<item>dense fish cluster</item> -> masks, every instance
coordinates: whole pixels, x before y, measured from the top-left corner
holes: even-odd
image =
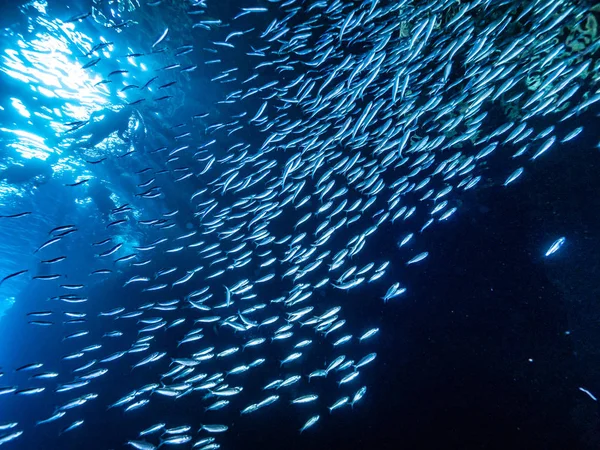
[[[66,448],[60,440],[86,426],[86,415],[103,415],[116,426],[131,415],[147,425],[130,433],[128,445],[143,450],[167,446],[212,450],[220,447],[219,437],[236,423],[277,408],[294,408],[300,433],[334,420],[338,409],[359,408],[376,367],[378,324],[347,314],[346,290],[362,291],[366,301],[392,302],[407,294],[403,275],[428,259],[427,230],[455,217],[464,192],[488,181],[483,173],[492,165],[499,167],[497,184],[511,189],[531,164],[584,132],[578,119],[600,100],[595,72],[598,40],[576,46],[568,30],[580,28],[593,13],[583,3],[571,1],[456,0],[400,1],[296,0],[235,2],[236,14],[225,15],[209,0],[183,2],[189,23],[182,37],[181,22],[169,23],[170,1],[145,1],[121,21],[97,11],[81,13],[59,25],[72,33],[96,16],[104,19],[109,40],[91,43],[79,63],[82,72],[97,74],[91,86],[120,106],[139,127],[154,128],[139,108],[165,109],[158,120],[167,131],[160,146],[136,148],[129,127],[116,133],[131,146],[121,155],[100,146],[106,136],[95,136],[96,119],[63,120],[59,141],[47,147],[81,161],[86,173],[64,184],[63,191],[84,190],[92,180],[109,176],[100,169],[112,159],[131,157],[135,189],[119,195],[105,223],[54,223],[47,226],[47,239],[36,243],[17,270],[2,275],[0,289],[22,280],[44,284],[56,293],[29,306],[26,323],[64,354],[54,361],[28,361],[18,367],[5,367],[0,397],[52,396],[54,409],[41,411],[27,422],[2,422],[0,444],[23,440],[43,427],[52,428],[56,441],[47,448]],[[199,71],[216,86],[218,112],[186,110],[184,89],[195,89],[189,77]],[[119,40],[139,32],[136,14],[149,9],[159,12],[167,25],[140,48],[120,47]],[[0,206],[2,225],[27,227],[42,212],[20,208],[17,202]],[[392,236],[389,256],[369,253],[370,241],[382,233]],[[193,406],[186,421],[174,423],[163,410],[187,401]],[[98,298],[97,279],[120,284],[112,297]],[[123,391],[120,397],[110,398],[97,384],[107,379]],[[91,255],[69,273],[66,264],[76,251]],[[166,117],[171,108],[185,110],[187,121],[176,123]],[[174,210],[166,207],[175,195],[185,199]],[[566,241],[561,237],[544,254],[550,256]],[[568,126],[567,133],[547,124],[548,120]],[[401,252],[402,263],[392,261],[391,252]],[[123,56],[120,68],[113,67],[115,54]]]

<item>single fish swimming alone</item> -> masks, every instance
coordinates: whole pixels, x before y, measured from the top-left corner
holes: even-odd
[[[544,256],[547,257],[555,253],[563,246],[566,241],[566,237],[560,237],[549,247]]]

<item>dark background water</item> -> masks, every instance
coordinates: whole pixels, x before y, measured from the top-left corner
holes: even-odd
[[[495,179],[462,196],[462,205],[451,221],[427,231],[429,257],[426,263],[404,269],[402,256],[391,263],[399,269],[385,280],[397,277],[408,286],[408,293],[386,305],[372,291],[360,289],[349,294],[327,290],[349,305],[349,314],[369,313],[383,332],[373,340],[378,356],[374,367],[368,369],[368,395],[354,408],[334,412],[331,419],[323,416],[317,428],[299,436],[297,432],[301,419],[292,408],[281,408],[236,420],[234,429],[220,440],[224,448],[298,449],[427,448],[466,449],[600,449],[599,405],[578,389],[581,385],[595,394],[600,394],[599,297],[600,154],[597,146],[596,117],[577,118],[586,128],[584,135],[537,160],[515,184],[505,188]],[[55,444],[55,429],[40,428],[30,448],[41,449],[104,449],[117,435],[122,443],[131,437],[130,428],[138,430],[148,425],[131,418],[121,427],[105,427],[123,412],[113,409],[105,414],[85,414],[86,426]],[[127,366],[121,365],[122,383],[97,380],[94,391],[115,399],[141,383],[143,375],[131,375]],[[156,407],[170,420],[202,419],[203,407],[190,402],[174,404],[167,398]],[[390,254],[390,235],[394,241],[403,236],[395,226],[386,224],[366,250],[374,257]],[[26,329],[10,345],[10,354],[18,356],[20,346],[37,346],[41,353],[58,349],[47,348],[42,334]],[[32,415],[37,409],[24,407],[25,402],[7,401],[3,417]],[[3,320],[25,312],[28,299],[46,294],[41,289],[31,288]],[[549,259],[542,254],[558,236],[566,236],[566,245]],[[107,299],[117,292],[121,282],[98,287]],[[231,412],[218,412],[212,421],[231,416]],[[501,167],[495,166],[494,172],[509,173]]]

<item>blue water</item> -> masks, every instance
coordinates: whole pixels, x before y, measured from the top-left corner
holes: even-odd
[[[100,260],[97,253],[122,242],[119,257],[164,236],[172,239],[196,228],[189,197],[215,178],[213,173],[182,183],[161,182],[161,199],[141,199],[139,186],[152,178],[142,169],[163,170],[167,152],[175,148],[192,115],[211,113],[208,118],[194,119],[190,140],[195,147],[214,139],[205,130],[242,112],[238,104],[218,103],[234,88],[210,81],[218,72],[202,64],[208,56],[197,50],[230,33],[227,29],[191,34],[156,8],[121,13],[119,18],[139,21],[137,28],[108,29],[99,17],[67,25],[63,21],[87,10],[87,4],[40,3],[6,5],[0,56],[0,215],[32,211],[29,217],[0,220],[0,277],[25,269],[29,271],[0,285],[1,386],[48,386],[43,394],[26,397],[7,394],[0,398],[0,423],[19,422],[27,432],[5,448],[42,449],[118,449],[151,424],[165,420],[171,427],[183,424],[227,423],[232,430],[218,438],[222,448],[356,449],[360,448],[589,449],[600,447],[598,407],[579,387],[600,395],[598,277],[600,189],[597,117],[589,110],[575,120],[587,130],[579,140],[562,145],[528,167],[525,175],[508,188],[501,184],[516,167],[509,150],[498,149],[481,171],[483,179],[477,189],[455,195],[458,212],[448,221],[408,244],[411,257],[424,250],[430,252],[425,264],[406,268],[407,255],[395,245],[407,232],[400,224],[385,223],[368,244],[368,261],[390,261],[392,269],[379,283],[348,292],[330,289],[313,293],[315,304],[344,305],[345,318],[356,335],[374,326],[382,330],[365,348],[378,353],[376,364],[360,373],[369,393],[356,407],[323,414],[315,433],[297,433],[309,415],[287,406],[241,417],[237,410],[258,399],[252,394],[278,375],[279,361],[289,353],[283,346],[251,353],[268,358],[259,375],[243,376],[244,391],[236,401],[236,408],[205,414],[206,403],[191,395],[177,400],[153,395],[149,409],[126,414],[119,408],[105,407],[132,390],[157,380],[155,367],[130,368],[147,353],[138,353],[108,365],[108,374],[93,381],[87,390],[100,396],[53,424],[33,427],[33,422],[51,416],[57,406],[85,392],[53,393],[53,386],[73,380],[72,370],[86,361],[66,362],[60,359],[85,345],[102,342],[97,360],[124,349],[122,342],[132,343],[140,330],[136,320],[97,316],[100,312],[123,306],[130,310],[144,303],[185,297],[191,286],[180,286],[166,291],[144,292],[122,284],[140,271],[131,264]],[[147,50],[168,23],[170,46],[194,45],[195,51],[186,56],[186,63],[200,65],[195,71],[177,75],[155,69],[174,63],[164,52],[133,59],[124,55]],[[56,299],[57,283],[30,279],[33,275],[68,274],[60,283],[85,285],[87,303],[69,305]],[[187,255],[148,252],[145,274],[171,266],[192,267],[203,263]],[[214,280],[192,282],[194,290],[206,285],[217,292],[241,279],[262,276],[254,263]],[[133,89],[119,94],[115,86],[142,85],[158,74],[149,96],[174,95],[167,101],[121,106],[137,99]],[[156,351],[167,351],[168,358],[188,355],[176,344],[182,333],[174,329],[155,333]],[[37,361],[61,374],[56,380],[31,382],[15,368]],[[238,80],[246,79],[255,71],[241,49],[229,49],[221,58],[238,62]],[[79,231],[37,253],[33,251],[50,238],[49,229],[74,223]],[[90,59],[81,57],[100,41],[110,42],[100,68],[80,69]],[[89,149],[79,141],[90,128],[68,132],[67,123],[87,120],[91,115],[97,119]],[[329,363],[333,353],[325,345],[315,347],[305,372]],[[380,299],[394,281],[401,280],[409,293],[385,305]],[[237,335],[206,325],[222,348],[240,344]],[[54,310],[52,327],[30,325],[28,312]],[[263,302],[278,297],[290,285],[280,280],[259,291]],[[227,157],[227,149],[242,139],[234,136],[207,147],[219,158]],[[237,12],[236,4],[210,4],[209,17],[218,18]],[[270,16],[239,19],[237,28],[267,28]],[[176,210],[171,229],[139,224]],[[86,324],[65,324],[64,310],[87,312]],[[318,392],[330,406],[339,396],[332,381]],[[551,259],[542,257],[550,244],[563,235],[567,242]],[[278,219],[283,234],[302,216],[296,212]],[[65,335],[84,329],[90,332],[82,341],[63,341]],[[59,431],[81,417],[85,426],[58,437]],[[170,169],[196,164],[185,151]],[[97,84],[112,71],[126,68],[130,73],[112,75],[110,88]],[[56,265],[40,265],[39,260],[68,254],[67,260]],[[262,105],[259,98],[246,103],[250,116]],[[127,203],[135,211],[116,215],[110,211]],[[120,339],[99,338],[113,329],[125,333]],[[254,147],[262,146],[261,136],[242,136]],[[113,235],[108,248],[89,245]],[[297,75],[281,72],[279,80],[288,84]],[[283,151],[275,157],[282,166],[292,153]],[[217,199],[228,205],[237,199],[230,193]],[[562,136],[574,128],[571,123],[557,126]],[[102,267],[112,270],[110,276],[89,274]],[[163,313],[170,321],[186,312]],[[126,223],[108,227],[112,221],[127,217]],[[157,89],[175,79],[177,86]],[[536,130],[555,122],[536,123]],[[307,393],[294,387],[295,396]],[[169,370],[166,358],[160,370]]]

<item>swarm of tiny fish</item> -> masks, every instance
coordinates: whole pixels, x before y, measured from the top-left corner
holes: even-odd
[[[587,14],[586,6],[570,1],[447,0],[411,1],[278,0],[241,6],[235,16],[206,19],[209,0],[188,2],[192,37],[204,44],[170,47],[171,30],[167,25],[146,48],[127,56],[138,59],[160,51],[171,61],[153,77],[122,88],[126,104],[171,102],[178,78],[169,74],[200,70],[184,56],[194,51],[203,55],[205,72],[228,92],[219,104],[229,117],[211,123],[210,112],[192,115],[169,145],[153,151],[163,156],[164,171],[140,166],[137,204],[117,205],[101,239],[89,242],[96,256],[89,266],[90,277],[123,278],[121,296],[99,313],[97,294],[85,283],[60,270],[68,255],[52,253],[58,242],[66,243],[74,233],[85,233],[85,224],[57,224],[31,252],[53,271],[39,275],[26,268],[4,276],[0,285],[25,276],[56,289],[50,308],[32,309],[27,320],[32,327],[53,327],[62,321],[72,328],[59,344],[65,355],[52,366],[34,361],[12,369],[21,377],[18,384],[0,387],[0,395],[53,395],[55,407],[26,423],[2,423],[0,445],[50,426],[58,436],[86,426],[83,404],[99,415],[118,408],[123,416],[143,417],[148,426],[132,432],[128,444],[135,449],[150,450],[166,445],[209,450],[220,448],[219,435],[231,429],[233,422],[277,408],[294,408],[300,433],[335,418],[337,409],[357,408],[368,391],[369,371],[375,371],[377,324],[346,322],[344,291],[355,290],[390,303],[407,294],[401,276],[429,257],[423,235],[456,215],[462,194],[481,183],[488,164],[509,160],[515,165],[498,181],[510,190],[530,164],[584,132],[576,119],[600,100],[588,78],[598,42],[575,54],[566,54],[562,30],[575,27]],[[165,211],[161,218],[144,215],[144,202],[160,203],[165,185],[175,183],[188,198],[194,227],[183,231],[173,219],[182,211]],[[152,405],[178,401],[191,397],[200,409],[184,423],[173,423]],[[369,253],[369,243],[383,229],[394,232],[394,249],[404,255],[402,265]],[[113,399],[96,388],[98,378],[118,380],[127,372],[143,383]],[[118,235],[121,226],[143,228],[147,240],[130,251]],[[517,105],[520,119],[491,126],[491,115],[501,103]],[[113,43],[100,42],[87,56],[83,69],[102,72],[103,57],[98,52]],[[2,221],[26,221],[37,212],[1,208]],[[558,135],[554,125],[541,127],[539,118],[572,124],[570,132]],[[135,21],[128,20],[112,26],[124,33],[136,33]],[[536,90],[526,89],[526,80],[532,73],[543,74]],[[209,123],[200,142],[195,138],[199,118]],[[118,341],[121,351],[104,352],[103,342]],[[157,84],[169,94],[147,95],[149,84]],[[91,17],[85,12],[66,21],[77,24]],[[554,254],[566,240],[563,236],[544,255]],[[109,73],[104,84],[128,71],[123,69]],[[157,272],[146,267],[158,261],[169,261]],[[137,335],[123,332],[120,326],[137,326]],[[162,8],[162,1],[152,1],[140,8]],[[64,189],[86,188],[82,179]],[[195,163],[181,167],[183,154]],[[319,346],[327,361],[314,356]]]

